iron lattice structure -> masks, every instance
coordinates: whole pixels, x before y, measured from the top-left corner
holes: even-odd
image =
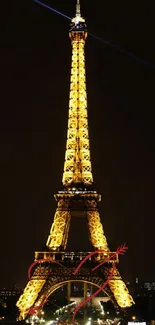
[[[29,312],[31,307],[38,306],[44,302],[52,292],[68,281],[85,281],[100,287],[110,274],[112,267],[110,263],[107,263],[99,269],[92,273],[91,267],[95,265],[108,256],[110,252],[100,219],[98,204],[101,198],[99,194],[92,189],[93,181],[90,153],[88,126],[85,63],[85,55],[84,48],[87,35],[87,27],[84,19],[81,17],[79,0],[77,1],[76,16],[72,19],[69,33],[72,45],[72,57],[70,90],[69,111],[67,139],[64,168],[62,183],[63,183],[63,190],[58,192],[55,196],[57,203],[57,207],[54,219],[46,245],[47,249],[45,252],[39,252],[35,254],[35,261],[45,259],[44,263],[37,266],[23,293],[20,297],[17,303],[20,313],[20,319],[25,319]],[[90,241],[95,250],[104,250],[106,254],[100,254],[90,260],[83,266],[75,277],[73,273],[79,262],[88,253],[77,253],[65,251],[67,243],[70,223],[70,220],[74,213],[87,218],[88,222]],[[124,308],[129,307],[134,303],[120,275],[118,270],[116,270],[109,282],[106,293],[117,307]],[[65,270],[57,264],[52,262],[59,262],[65,266]]]

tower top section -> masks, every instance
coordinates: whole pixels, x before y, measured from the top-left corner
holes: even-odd
[[[70,26],[70,31],[69,29],[71,39],[74,40],[78,38],[76,37],[82,36],[83,39],[86,39],[87,35],[87,27],[85,21],[85,20],[81,15],[80,4],[80,0],[77,0],[76,7],[76,12],[75,17],[72,18]]]

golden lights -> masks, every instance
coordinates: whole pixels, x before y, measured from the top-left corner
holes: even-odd
[[[112,280],[109,281],[109,286],[118,304],[121,308],[131,307],[134,303],[134,302],[124,282],[123,282],[121,278],[120,279],[116,279]]]
[[[87,35],[87,31],[76,31],[69,32],[72,42],[72,60],[71,69],[70,90],[69,111],[68,124],[67,139],[65,157],[64,169],[62,181],[64,186],[68,187],[72,184],[92,185],[93,181],[90,153],[88,126],[87,99],[86,87],[85,64],[85,57],[84,52],[85,40]],[[67,242],[71,215],[70,208],[70,203],[73,198],[74,192],[65,194],[57,195],[58,204],[54,219],[46,245],[51,251],[65,250]],[[79,194],[80,198],[85,204],[85,210],[88,220],[90,239],[92,244],[95,249],[103,249],[110,252],[100,219],[97,203],[98,200],[95,194],[90,194],[87,192],[84,194]],[[29,311],[29,309],[40,301],[40,293],[46,283],[47,277],[42,278],[38,275],[35,280],[32,278],[28,283],[23,293],[17,302],[17,306],[20,310],[20,318],[24,320]],[[116,275],[110,280],[109,285],[110,289],[114,296],[118,304],[122,308],[129,307],[134,303],[125,284],[117,271]],[[71,21],[77,23],[77,18],[82,24],[85,20],[80,16],[78,11],[78,16]],[[47,269],[47,274],[48,276],[49,269]]]
[[[21,321],[23,318],[24,320],[27,315],[31,307],[32,306],[33,306],[38,296],[38,294],[41,290],[46,281],[42,279],[34,280],[33,279],[29,281],[23,293],[20,297],[16,305],[20,310],[20,315]]]
[[[71,78],[70,90],[69,113],[68,126],[67,139],[64,168],[63,179],[63,185],[67,186],[73,183],[82,183],[87,185],[91,185],[93,181],[91,165],[90,156],[89,142],[88,127],[87,104],[86,84],[85,69],[84,47],[85,43],[84,37],[79,37],[76,34],[75,40],[73,37],[72,44],[72,55]]]
[[[58,205],[54,218],[48,239],[46,245],[51,250],[58,250],[61,246],[63,250],[65,250],[67,242],[69,229],[70,221],[70,212],[68,208],[68,203],[61,199],[58,203]]]

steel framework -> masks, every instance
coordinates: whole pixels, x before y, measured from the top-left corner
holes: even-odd
[[[93,181],[92,170],[90,156],[90,150],[88,128],[87,99],[86,87],[85,58],[84,47],[87,34],[87,28],[84,18],[81,17],[79,0],[77,1],[76,12],[76,16],[72,19],[69,33],[72,45],[72,58],[70,88],[69,113],[67,138],[64,168],[62,183],[63,183],[63,190],[58,192],[55,196],[57,203],[57,208],[49,235],[46,244],[47,250],[36,254],[34,259],[39,261],[41,255],[45,262],[37,266],[23,293],[17,303],[20,313],[20,319],[25,319],[29,312],[31,307],[38,306],[55,290],[66,281],[78,280],[90,282],[99,286],[107,277],[111,271],[111,266],[108,264],[94,274],[92,274],[89,263],[82,268],[76,277],[73,277],[73,271],[82,257],[77,253],[65,252],[69,232],[70,220],[74,211],[81,215],[82,211],[88,222],[90,241],[92,245],[93,249],[103,250],[108,253],[104,256],[99,253],[96,259],[90,261],[94,265],[107,256],[110,252],[100,219],[98,204],[101,198],[96,191],[92,189]],[[121,308],[129,307],[134,303],[117,269],[109,283],[107,293],[115,304]],[[60,268],[58,264],[53,264],[54,261],[60,261],[65,265],[67,259],[67,269]],[[46,262],[48,257],[51,261]]]

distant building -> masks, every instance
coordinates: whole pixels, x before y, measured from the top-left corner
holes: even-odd
[[[144,285],[144,289],[148,290],[149,291],[155,291],[155,282],[145,282]]]
[[[126,284],[132,294],[134,298],[139,297],[155,297],[155,281],[149,281],[145,282],[140,281],[138,277],[136,277],[136,279],[134,281],[128,282]]]
[[[23,290],[21,289],[17,286],[13,287],[15,288],[4,288],[0,289],[0,298],[3,300],[8,300],[10,298],[15,298],[20,296]]]

